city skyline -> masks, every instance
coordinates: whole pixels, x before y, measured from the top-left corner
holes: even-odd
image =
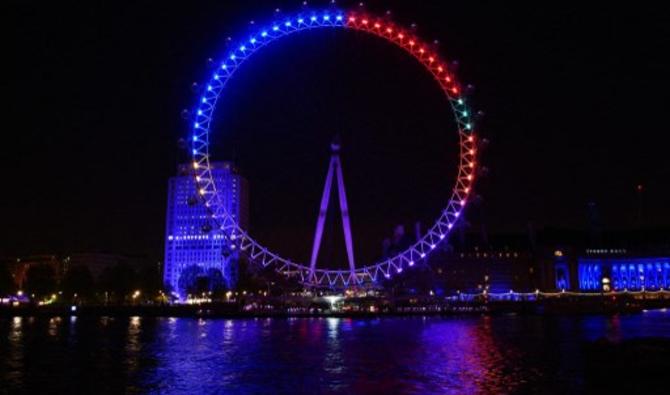
[[[3,156],[11,168],[26,169],[8,176],[17,193],[5,195],[2,214],[11,230],[0,246],[4,256],[44,252],[101,251],[143,252],[161,259],[164,184],[175,164],[184,160],[187,153],[178,153],[177,141],[188,133],[179,113],[193,104],[189,86],[207,73],[207,57],[220,58],[228,35],[239,31],[241,15],[272,17],[272,5],[262,2],[252,7],[213,5],[205,16],[196,8],[136,6],[129,15],[127,6],[89,5],[51,19],[48,7],[29,13],[16,3],[19,17],[10,28],[27,41],[12,49],[15,80],[10,81],[18,140]],[[474,17],[464,5],[453,6],[453,16],[432,16],[436,4],[411,5],[390,2],[388,8],[421,21],[420,34],[441,39],[439,52],[461,61],[460,79],[475,85],[474,109],[486,112],[480,131],[491,143],[481,158],[491,174],[475,187],[483,197],[483,209],[467,216],[475,229],[484,220],[491,232],[524,232],[529,221],[540,227],[586,228],[589,202],[595,201],[605,229],[637,227],[637,185],[642,185],[646,216],[639,224],[653,226],[667,225],[668,167],[663,164],[662,145],[652,143],[661,131],[648,127],[660,118],[653,81],[661,81],[662,59],[654,50],[665,28],[648,10],[630,15],[623,9],[600,10],[566,5],[552,9],[531,9],[517,17],[515,8],[483,8]],[[278,46],[273,53],[249,65],[251,71],[236,82],[233,101],[222,103],[219,111],[233,131],[215,154],[217,160],[235,159],[250,181],[252,230],[273,245],[288,244],[289,255],[307,254],[328,155],[326,142],[336,133],[343,133],[345,167],[354,234],[369,246],[362,256],[372,256],[396,223],[428,222],[440,207],[455,165],[449,162],[454,142],[434,132],[442,117],[432,83],[406,61],[382,48],[375,51],[371,43],[333,35],[330,49],[318,48],[317,41],[298,36],[299,46]],[[377,174],[374,189],[385,190],[387,200],[380,202],[365,192],[371,174]],[[387,80],[394,83],[370,95],[364,80],[376,69],[378,74],[371,86]],[[391,116],[419,100],[423,106],[404,115],[411,119],[400,123]],[[338,91],[328,76],[338,71],[350,83]],[[329,90],[333,99],[311,100],[313,92]],[[21,21],[38,20],[41,29],[28,29]],[[395,213],[382,219],[371,209],[381,204],[380,211]],[[277,2],[288,13],[300,4]],[[400,82],[392,79],[398,69],[409,76]],[[355,106],[366,106],[366,114],[350,114]],[[280,52],[290,60],[302,55],[297,65],[276,56]],[[48,34],[57,27],[59,41],[54,44]],[[406,200],[407,190],[417,190],[417,198]],[[101,56],[99,41],[112,51]],[[276,237],[280,228],[293,238]],[[642,139],[632,129],[647,130]],[[284,80],[267,87],[279,74]],[[158,15],[175,22],[164,25]],[[334,53],[347,61],[332,61]],[[151,60],[140,55],[151,50]],[[424,166],[418,178],[417,164]]]

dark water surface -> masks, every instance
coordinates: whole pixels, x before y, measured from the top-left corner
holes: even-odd
[[[606,339],[616,343],[638,338],[670,338],[670,311],[650,311],[636,315],[547,317],[510,315],[453,317],[353,319],[339,318],[254,319],[124,318],[0,318],[0,393],[164,393],[187,394],[287,394],[376,393],[383,394],[588,393],[589,369],[585,354],[595,341]]]

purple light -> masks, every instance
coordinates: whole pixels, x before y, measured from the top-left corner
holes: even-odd
[[[201,99],[202,103],[206,103],[208,107],[203,106],[204,110],[198,109],[196,119],[203,122],[196,122],[191,134],[194,142],[192,148],[194,159],[208,156],[208,136],[213,108],[220,92],[224,87],[221,81],[225,82],[242,62],[250,55],[263,45],[271,41],[288,35],[294,31],[306,30],[316,27],[341,27],[364,31],[375,34],[382,29],[394,37],[387,37],[396,44],[403,46],[407,44],[401,31],[395,29],[394,25],[377,23],[375,19],[361,18],[361,24],[356,23],[358,18],[343,11],[329,9],[317,12],[306,18],[300,15],[295,15],[291,17],[267,26],[265,30],[256,31],[244,41],[238,43],[238,49],[227,54],[232,61],[230,70],[220,75],[215,72],[210,75],[210,85],[206,85],[205,93]],[[439,240],[444,240],[458,220],[461,213],[464,209],[470,188],[470,184],[461,187],[457,185],[455,198],[450,199],[449,203],[443,213],[443,217],[439,219],[435,225],[437,232],[432,229],[421,237],[418,244],[402,252],[398,257],[402,259],[398,265],[393,264],[391,260],[376,263],[371,267],[382,272],[389,279],[392,275],[391,265],[395,268],[399,274],[407,263],[408,267],[414,266],[416,260],[408,260],[419,255],[422,259],[439,245]],[[456,89],[453,96],[449,92],[448,99],[457,106],[454,111],[458,125],[462,130],[467,130],[466,138],[471,135],[470,130],[475,128],[475,124],[470,121],[470,111],[466,108],[463,97],[459,97],[460,89]],[[353,267],[351,276],[347,277],[333,270],[325,270],[329,275],[327,279],[331,285],[352,282],[358,282],[357,276],[363,274],[371,276],[372,271],[364,272],[360,269]],[[475,148],[467,144],[461,147],[461,161],[466,161],[464,166],[474,168],[474,162]],[[439,83],[446,89],[451,87],[451,75],[440,74]],[[425,49],[422,42],[411,40],[408,45],[415,45],[413,50],[406,48],[410,54],[419,49],[423,53]],[[437,68],[441,74],[445,71],[442,64],[430,66],[426,63],[427,68],[433,72],[432,66]],[[345,238],[351,238],[351,230],[344,226]],[[258,244],[253,239],[249,239],[249,245],[255,248]],[[350,263],[353,263],[353,248],[351,248],[350,254]],[[227,70],[227,64],[221,64],[221,69]],[[432,62],[439,59],[431,57],[426,58]],[[445,226],[449,229],[446,233],[441,232]],[[260,258],[265,262],[267,252]],[[274,31],[273,36],[268,36],[268,31]],[[340,276],[333,282],[332,275]],[[308,268],[298,264],[294,264],[299,268]],[[348,248],[353,243],[345,241]],[[338,188],[343,196],[344,188]],[[210,204],[217,208],[218,202]],[[237,51],[241,51],[237,62]],[[430,247],[428,251],[422,252],[426,247]],[[209,189],[206,194],[214,194]],[[469,175],[468,180],[472,181],[473,177]],[[472,142],[474,138],[470,137],[468,141]],[[209,201],[205,201],[206,205],[210,206]],[[387,268],[386,275],[382,268]],[[377,30],[373,30],[371,25],[375,26]],[[279,258],[280,263],[286,261]],[[202,178],[208,178],[203,173]],[[460,176],[459,183],[464,178]],[[440,238],[435,240],[435,234]],[[287,26],[286,30],[280,27]],[[250,50],[248,55],[245,50]],[[243,45],[248,43],[250,47]],[[204,136],[201,140],[198,136]],[[209,98],[213,99],[210,104]],[[335,12],[334,16],[329,14]],[[201,168],[206,166],[201,164]]]

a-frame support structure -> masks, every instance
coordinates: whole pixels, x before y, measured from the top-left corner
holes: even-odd
[[[316,264],[323,234],[324,226],[326,220],[333,178],[333,173],[335,173],[337,180],[338,194],[346,248],[350,273],[350,280],[355,281],[355,266],[352,235],[342,169],[339,154],[341,145],[337,136],[331,144],[331,157],[321,201],[319,214],[316,227],[310,263],[310,280],[314,282],[316,273]]]

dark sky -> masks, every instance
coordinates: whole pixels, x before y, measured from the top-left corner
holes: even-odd
[[[209,2],[41,2],[26,0],[3,3],[3,63],[10,66],[2,81],[5,114],[0,159],[4,173],[0,207],[0,257],[36,253],[95,251],[144,254],[161,259],[167,181],[180,157],[176,142],[188,132],[179,112],[195,103],[191,85],[209,75],[207,59],[223,57],[227,35],[242,40],[250,33],[249,21],[270,22],[275,6],[289,12],[300,9],[300,1]],[[610,229],[636,227],[637,200],[635,185],[644,184],[642,226],[660,226],[670,224],[670,168],[667,151],[667,119],[669,12],[654,5],[591,7],[582,2],[526,5],[439,1],[369,1],[368,9],[379,14],[390,8],[399,24],[418,23],[418,35],[427,40],[439,39],[442,56],[460,61],[459,79],[476,86],[471,102],[486,113],[479,132],[491,141],[481,160],[491,171],[476,187],[482,202],[467,215],[474,228],[484,221],[491,232],[523,231],[530,220],[539,226],[582,228],[587,224],[587,202],[595,202],[603,225]],[[324,31],[283,40],[254,56],[235,79],[220,102],[215,127],[215,159],[236,159],[251,185],[253,233],[288,255],[303,259],[307,256],[328,159],[328,141],[338,132],[344,139],[343,159],[357,251],[364,261],[378,253],[380,242],[394,224],[433,219],[447,197],[455,170],[456,142],[445,101],[429,76],[410,57],[380,40],[350,32]],[[331,219],[330,234],[338,223]]]

